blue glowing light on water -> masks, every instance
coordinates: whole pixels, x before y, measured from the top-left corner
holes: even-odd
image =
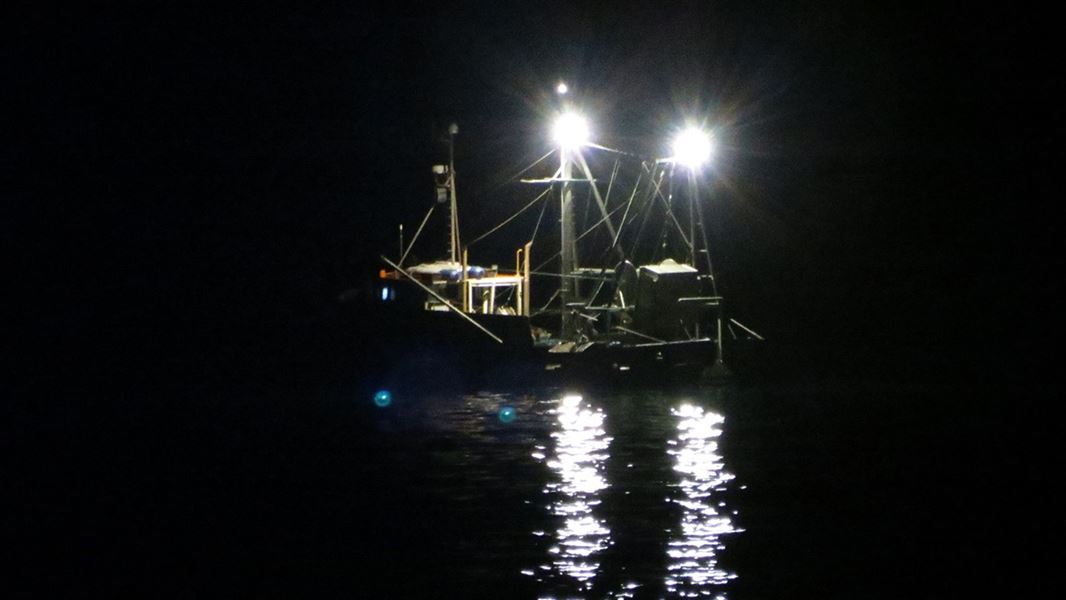
[[[387,407],[391,403],[392,399],[391,393],[387,390],[378,390],[374,395],[373,399],[375,404],[379,407]]]
[[[510,423],[514,421],[517,416],[517,412],[515,408],[511,406],[504,406],[500,408],[498,415],[499,420],[503,423]]]

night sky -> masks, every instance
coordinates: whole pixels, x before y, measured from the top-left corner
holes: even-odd
[[[27,152],[9,146],[15,173],[30,176],[15,189],[16,210],[32,224],[7,237],[24,266],[31,311],[42,317],[49,339],[93,340],[123,352],[143,346],[179,358],[219,339],[277,347],[377,270],[377,254],[394,250],[399,222],[413,230],[432,196],[427,166],[444,158],[441,133],[450,121],[460,123],[457,152],[464,232],[468,237],[485,230],[525,201],[515,192],[497,196],[502,181],[545,151],[551,85],[562,78],[572,85],[604,145],[661,153],[666,132],[688,117],[711,124],[724,142],[716,168],[715,251],[721,281],[746,320],[778,339],[939,348],[983,372],[1000,342],[1014,355],[1025,350],[1035,315],[1051,304],[1042,297],[1055,225],[1048,187],[1061,151],[1052,141],[1059,114],[1043,112],[1059,74],[1044,66],[1051,40],[1034,26],[1039,16],[1005,9],[860,7],[841,2],[782,7],[774,3],[611,3],[610,9],[578,3],[439,3],[422,7],[324,4],[247,8],[117,5],[105,9],[28,9],[10,24],[22,50],[7,71]]]
[[[365,289],[380,266],[378,254],[395,255],[397,223],[412,231],[433,198],[429,166],[444,159],[441,132],[458,122],[456,155],[464,236],[480,234],[529,200],[528,192],[503,182],[544,152],[552,85],[564,79],[587,110],[602,144],[656,155],[668,130],[689,117],[712,125],[723,144],[714,168],[712,246],[722,288],[740,320],[831,372],[1054,388],[1057,372],[1046,346],[1061,329],[1057,295],[1062,111],[1056,96],[1063,75],[1048,17],[1018,8],[964,5],[868,8],[861,3],[689,2],[442,2],[405,6],[389,3],[262,3],[238,8],[207,3],[120,3],[74,8],[27,3],[4,23],[16,51],[5,53],[4,91],[13,116],[3,157],[8,191],[3,220],[14,328],[8,344],[27,376],[8,383],[21,436],[4,440],[45,442],[31,453],[47,476],[51,448],[92,460],[94,443],[121,422],[149,438],[173,412],[167,402],[187,400],[211,418],[230,409],[209,406],[206,390],[271,373],[262,383],[318,375],[308,364],[331,360],[319,337],[329,331],[344,291]],[[1021,422],[1038,423],[1041,405],[1027,400]],[[513,250],[506,239],[498,254],[483,261],[506,264]],[[194,447],[200,422],[189,419],[185,450]],[[991,394],[974,402],[1004,402]]]

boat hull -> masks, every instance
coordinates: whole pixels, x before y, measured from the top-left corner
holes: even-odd
[[[374,356],[378,368],[371,371],[383,387],[431,389],[444,388],[511,388],[557,386],[663,386],[692,384],[705,380],[718,357],[716,342],[707,338],[668,342],[649,342],[597,341],[580,344],[535,345],[528,317],[506,315],[468,315],[503,342],[497,341],[456,313],[435,311],[410,312],[385,306],[370,312],[365,323],[370,330],[354,334],[365,340],[364,349]]]

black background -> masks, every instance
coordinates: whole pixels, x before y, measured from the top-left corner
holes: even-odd
[[[376,270],[377,254],[393,250],[399,222],[413,230],[430,196],[427,165],[443,159],[439,135],[448,122],[461,123],[458,152],[467,236],[485,230],[518,206],[480,203],[500,180],[543,153],[550,87],[561,78],[573,84],[608,145],[656,153],[666,132],[686,118],[707,121],[728,141],[716,174],[721,207],[716,253],[732,296],[775,338],[931,346],[972,370],[1026,380],[1043,367],[1029,343],[1058,322],[1048,314],[1056,221],[1053,201],[1058,111],[1050,111],[1057,73],[1047,65],[1053,40],[1036,15],[1003,9],[863,8],[843,5],[627,4],[601,8],[565,3],[516,8],[474,3],[437,3],[430,7],[262,6],[252,9],[163,3],[151,7],[127,6],[48,10],[36,7],[9,21],[17,49],[7,70],[16,136],[7,150],[14,179],[9,255],[27,269],[20,289],[54,337],[108,341],[127,349],[169,338],[154,351],[194,350],[221,334],[263,340],[310,318]]]
[[[1058,177],[1061,155],[1055,32],[1044,15],[1012,8],[859,6],[849,3],[683,3],[533,4],[438,2],[423,6],[332,4],[226,6],[168,3],[66,7],[24,6],[9,19],[4,88],[11,114],[4,172],[9,184],[3,225],[14,324],[8,343],[19,375],[8,383],[19,441],[44,442],[11,454],[30,458],[22,485],[32,501],[43,473],[54,467],[56,498],[81,487],[48,457],[90,453],[125,414],[165,429],[168,401],[189,391],[288,365],[277,378],[298,377],[291,365],[315,360],[315,332],[325,329],[339,293],[362,286],[376,271],[378,254],[392,251],[397,223],[415,224],[430,200],[428,165],[441,159],[440,129],[459,122],[457,158],[470,233],[485,230],[513,207],[476,208],[502,177],[545,152],[545,104],[555,80],[566,79],[597,116],[605,144],[656,152],[657,136],[687,116],[708,119],[728,141],[717,169],[720,209],[718,261],[726,291],[768,338],[818,348],[830,370],[906,374],[923,381],[962,382],[988,392],[972,400],[988,407],[1008,389],[1039,389],[1010,405],[1026,416],[1005,422],[1046,431],[1041,415],[1058,382],[1051,352],[1058,330]]]

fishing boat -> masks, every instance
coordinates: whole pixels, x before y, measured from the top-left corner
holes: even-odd
[[[717,381],[730,376],[729,353],[737,341],[763,339],[753,330],[727,315],[715,278],[704,217],[700,167],[712,156],[713,141],[707,132],[692,130],[679,136],[673,156],[661,160],[590,143],[586,124],[575,112],[561,113],[555,129],[556,146],[515,178],[515,184],[529,187],[532,199],[485,234],[464,245],[459,229],[454,144],[458,126],[448,128],[448,162],[432,166],[436,195],[410,242],[405,242],[400,225],[400,253],[396,257],[383,256],[375,295],[392,344],[389,359],[408,374],[420,363],[437,376],[454,371],[516,381],[554,377],[619,381]],[[470,247],[523,214],[532,215],[539,204],[540,214],[530,233],[516,237],[505,267],[476,265],[470,261]],[[435,261],[410,264],[407,259],[436,211],[447,212],[447,253]],[[544,232],[545,214],[558,217],[558,235],[536,235]],[[610,165],[609,176],[596,178],[592,165]]]

